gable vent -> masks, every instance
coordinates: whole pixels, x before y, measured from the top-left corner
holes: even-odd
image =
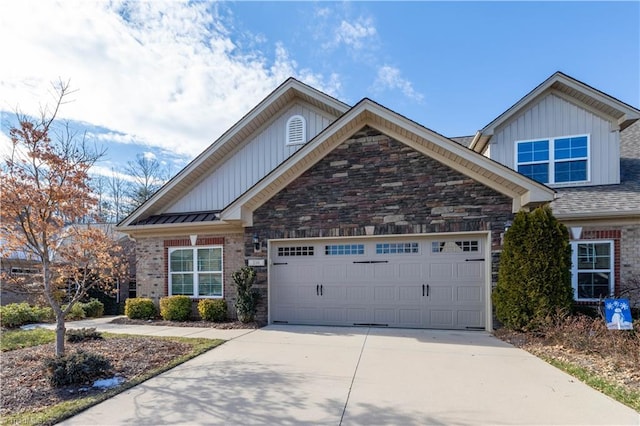
[[[301,144],[306,142],[306,128],[304,116],[296,115],[290,118],[287,122],[286,129],[286,145],[295,144]]]

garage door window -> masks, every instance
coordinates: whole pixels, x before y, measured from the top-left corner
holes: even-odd
[[[331,255],[329,256],[340,255],[364,255],[364,244],[346,244],[342,245],[325,245],[325,255]]]
[[[380,243],[376,244],[376,254],[406,254],[419,253],[419,245],[416,241],[412,243]]]
[[[195,297],[205,297],[218,298],[223,297],[222,246],[212,247],[184,248],[169,249],[169,295],[185,295]]]
[[[479,252],[479,241],[475,240],[463,240],[461,241],[452,241],[442,242],[436,241],[432,242],[432,253],[450,253],[473,252]]]
[[[278,247],[278,256],[282,257],[285,256],[314,256],[314,246],[293,246],[291,247]]]

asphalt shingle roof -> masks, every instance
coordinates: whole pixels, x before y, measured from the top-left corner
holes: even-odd
[[[621,132],[621,156],[620,160],[621,180],[620,185],[605,185],[576,188],[557,188],[558,197],[551,205],[555,215],[585,214],[607,212],[640,212],[640,121],[638,121]]]

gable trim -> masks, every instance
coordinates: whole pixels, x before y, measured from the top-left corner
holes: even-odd
[[[326,155],[361,128],[367,125],[468,176],[513,199],[513,212],[518,211],[525,206],[545,203],[553,200],[555,192],[551,189],[528,178],[496,162],[470,150],[370,100],[365,98],[321,133],[285,161],[270,174],[241,196],[221,212],[221,220],[241,220],[244,226],[252,226],[252,212],[322,159]]]

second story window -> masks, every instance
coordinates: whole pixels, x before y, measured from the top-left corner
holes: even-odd
[[[286,126],[286,144],[291,145],[302,144],[306,142],[306,123],[304,118],[300,115],[294,115],[287,121]]]
[[[586,134],[581,136],[575,136],[516,142],[516,170],[528,177],[545,184],[555,184],[585,182],[589,180],[589,138]]]

